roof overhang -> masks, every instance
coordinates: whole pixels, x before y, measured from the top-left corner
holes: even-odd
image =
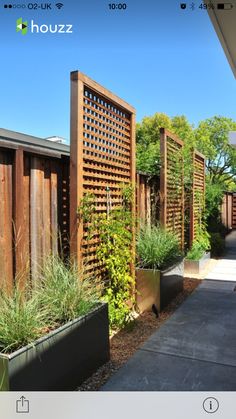
[[[213,11],[213,9],[208,9],[208,13],[212,22],[219,39],[223,48],[229,63],[236,79],[236,0],[229,0],[226,5],[230,5],[234,6],[228,10],[223,10],[217,9],[217,4],[218,3],[214,2],[215,7]],[[209,4],[209,1],[205,0],[205,4]]]

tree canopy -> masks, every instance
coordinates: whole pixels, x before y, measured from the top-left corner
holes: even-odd
[[[228,132],[231,130],[236,130],[236,122],[229,118],[221,116],[217,116],[201,121],[196,128],[190,124],[185,115],[170,117],[163,113],[156,113],[152,116],[146,117],[137,125],[137,170],[150,174],[158,174],[160,169],[160,149],[159,145],[160,139],[160,127],[166,128],[179,136],[184,143],[184,152],[186,179],[190,177],[190,166],[191,150],[195,148],[206,156],[206,160],[207,180],[208,184],[220,184],[219,190],[236,190],[236,150],[231,147],[228,142]]]
[[[206,167],[209,180],[212,184],[223,184],[226,190],[236,179],[236,150],[228,144],[228,134],[230,130],[236,130],[236,122],[229,118],[221,116],[215,116],[199,123],[199,125],[195,131],[196,145],[197,149],[205,155],[206,159]]]

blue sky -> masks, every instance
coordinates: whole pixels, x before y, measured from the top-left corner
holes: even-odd
[[[0,127],[22,132],[41,137],[56,135],[69,139],[70,71],[78,69],[126,100],[136,108],[138,122],[145,116],[162,111],[170,116],[185,114],[191,123],[196,125],[200,120],[219,114],[236,119],[236,83],[226,58],[206,12],[198,9],[199,2],[195,0],[196,10],[181,10],[177,0],[127,0],[127,11],[110,11],[108,7],[109,0],[64,0],[64,7],[59,11],[33,11],[25,9],[5,9],[1,6],[2,23],[0,30]],[[74,24],[74,35],[59,34],[55,35],[28,34],[24,36],[15,32],[15,20],[20,17],[29,21],[33,19],[36,24]],[[18,0],[11,3],[27,3],[27,1]]]

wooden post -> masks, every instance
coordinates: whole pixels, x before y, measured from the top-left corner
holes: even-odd
[[[79,266],[81,266],[82,260],[81,245],[83,237],[83,224],[82,220],[79,220],[77,211],[83,196],[83,84],[78,76],[78,72],[71,72],[71,133],[70,156],[70,254],[77,262]]]
[[[130,168],[131,182],[133,189],[134,193],[131,211],[132,211],[132,249],[131,249],[133,256],[133,261],[131,265],[131,274],[134,280],[135,276],[135,259],[136,237],[136,196],[135,192],[136,184],[136,117],[135,113],[131,113],[131,140],[131,166]]]
[[[166,136],[165,129],[161,127],[160,132],[160,150],[161,160],[160,181],[160,223],[163,228],[167,227],[166,226],[167,204],[167,184],[166,179],[167,163]]]
[[[192,163],[193,167],[192,178],[192,185],[190,201],[190,241],[190,247],[192,246],[194,238],[194,200],[195,182],[195,152],[193,149],[192,154]]]
[[[184,215],[185,209],[185,199],[184,180],[184,167],[183,146],[181,146],[181,154],[182,172],[181,183],[182,183],[181,187],[182,187],[181,208],[182,215],[181,220],[181,248],[182,252],[184,250],[185,242],[184,231],[185,233],[185,213]]]
[[[25,224],[24,203],[24,154],[23,149],[17,149],[15,152],[15,156],[13,174],[13,214],[14,236],[14,246],[15,250],[14,265],[14,271],[16,280],[20,282],[20,286],[24,287],[26,281],[29,274],[29,266],[27,266],[27,263],[29,256],[27,253],[27,241]]]

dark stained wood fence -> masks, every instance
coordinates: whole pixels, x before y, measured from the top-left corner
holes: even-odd
[[[97,212],[106,212],[108,203],[113,208],[121,202],[121,184],[130,184],[135,185],[135,109],[109,91],[80,72],[72,72],[71,77],[71,151],[70,180],[70,213],[71,253],[77,260],[80,266],[83,265],[86,274],[92,273],[99,277],[101,269],[96,252],[98,239],[95,235],[88,243],[86,227],[81,219],[78,219],[77,211],[80,206],[82,198],[87,194],[94,196],[94,203]],[[131,211],[135,217],[135,202]],[[132,237],[135,241],[135,233]]]
[[[160,176],[152,176],[145,174],[141,173],[137,173],[136,178],[136,202],[137,204],[136,209],[137,219],[140,224],[155,225],[159,223],[160,217]]]
[[[4,281],[8,282],[12,282],[13,276],[13,247],[12,249],[13,237],[12,220],[13,212],[12,197],[13,181],[12,177],[13,157],[12,153],[4,150],[0,149],[0,273],[1,271],[0,278],[1,278],[0,283]]]
[[[224,195],[221,207],[221,218],[222,222],[224,225],[228,230],[232,229],[236,229],[236,193],[230,192],[225,192]]]
[[[193,178],[191,194],[190,205],[190,246],[191,246],[196,236],[197,232],[197,228],[201,225],[205,204],[205,157],[200,153],[195,150],[193,152]]]
[[[160,132],[161,167],[160,178],[160,221],[162,226],[168,230],[174,232],[178,237],[181,248],[184,249],[184,184],[183,161],[183,142],[175,135],[161,127]]]
[[[236,193],[233,193],[232,198],[232,228],[235,229],[236,229]]]
[[[0,278],[0,284],[4,282],[11,286],[16,275],[25,280],[31,272],[31,279],[36,278],[39,265],[44,257],[51,252],[57,253],[59,246],[68,252],[69,224],[69,157],[53,151],[49,147],[39,151],[39,147],[32,145],[15,144],[10,141],[0,141],[0,267],[1,271]]]

